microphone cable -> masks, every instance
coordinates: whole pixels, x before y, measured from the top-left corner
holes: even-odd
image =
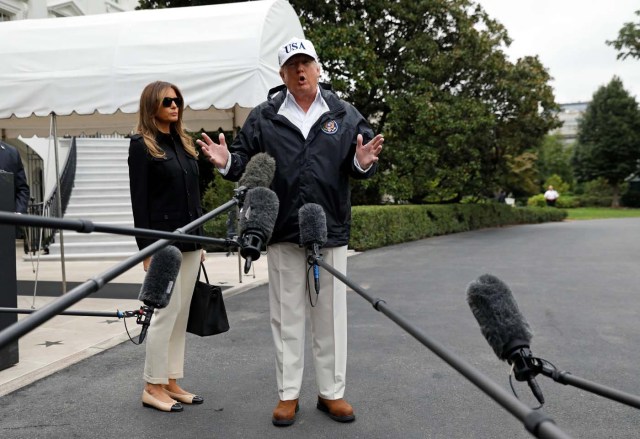
[[[127,317],[136,317],[136,324],[143,324],[141,318],[145,316],[145,311],[143,306],[139,310],[135,311],[135,314],[131,315],[131,312],[128,312],[128,314],[123,316],[123,321],[126,333],[130,341],[135,345],[139,345],[143,344],[143,341],[136,342],[130,333],[127,324]]]
[[[308,267],[306,271],[306,290],[308,294],[309,300],[311,307],[315,307],[316,306],[319,299],[319,292],[316,293],[316,298],[315,305],[312,299],[310,280],[309,281],[310,275],[314,267],[310,256],[308,260]]]
[[[141,342],[136,342],[132,337],[129,331],[127,326],[126,317],[125,318],[124,316],[123,321],[127,335],[130,341],[135,345],[140,345],[143,343]]]
[[[511,365],[509,373],[509,382],[512,392],[517,399],[521,399],[520,398],[516,391],[513,380],[514,378],[514,373],[515,363]],[[540,364],[540,369],[545,364],[550,366],[553,370],[557,370],[556,366],[547,360],[537,357],[529,357],[529,359]],[[532,407],[532,410],[540,410],[544,405],[544,401],[536,407]]]

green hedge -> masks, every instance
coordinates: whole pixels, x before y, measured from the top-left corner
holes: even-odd
[[[422,205],[366,206],[353,206],[352,213],[351,238],[348,247],[360,251],[441,235],[490,227],[518,224],[537,223],[563,220],[567,215],[566,211],[559,209],[531,207],[517,208],[497,203],[480,204]]]
[[[564,195],[557,199],[556,207],[562,209],[566,209],[584,207],[610,207],[612,203],[612,197],[608,195],[604,196],[590,195]],[[527,206],[542,207],[546,206],[546,202],[542,193],[529,198],[527,202]]]
[[[556,221],[560,221],[567,217],[567,212],[561,209],[543,207],[513,207],[499,203],[487,203],[483,204],[413,205],[356,206],[352,208],[351,238],[349,244],[350,248],[360,251],[447,234],[498,226]],[[205,235],[220,238],[226,237],[226,213],[205,225]],[[205,205],[208,210],[217,206],[227,199],[214,199],[212,193],[208,193]],[[223,251],[222,246],[207,246],[207,251]]]

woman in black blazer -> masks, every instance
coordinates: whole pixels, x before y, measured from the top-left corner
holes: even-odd
[[[192,140],[185,132],[182,123],[184,104],[182,94],[174,84],[158,81],[146,86],[141,95],[137,133],[131,137],[128,160],[131,198],[135,227],[171,231],[184,226],[202,215],[200,199],[197,153]],[[183,377],[186,331],[190,302],[203,253],[199,244],[189,243],[175,243],[176,247],[182,252],[182,263],[167,307],[155,310],[148,332],[144,373],[145,386],[142,396],[143,405],[163,411],[183,411],[182,404],[199,404],[204,401],[201,397],[184,390],[175,381]],[[139,249],[143,249],[156,240],[146,238],[136,238]],[[146,272],[152,256],[144,260],[143,267]],[[190,233],[202,236],[202,229]]]

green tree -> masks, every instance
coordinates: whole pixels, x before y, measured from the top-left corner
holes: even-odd
[[[637,23],[629,22],[625,23],[619,31],[617,39],[612,41],[606,41],[606,44],[613,46],[618,52],[617,58],[623,60],[630,56],[633,58],[640,59],[640,21],[636,22]],[[640,17],[640,10],[636,10],[634,14]]]
[[[356,196],[366,190],[365,202],[376,203],[382,194],[391,194],[396,201],[425,202],[458,200],[464,195],[489,194],[507,178],[513,158],[538,145],[547,131],[555,125],[555,105],[547,71],[536,57],[525,57],[514,64],[508,61],[502,49],[510,40],[503,26],[488,16],[481,7],[469,0],[421,0],[410,2],[391,2],[384,0],[337,0],[329,3],[310,0],[291,0],[300,17],[306,36],[316,44],[326,76],[344,99],[354,104],[371,122],[375,131],[385,133],[385,148],[380,158],[382,173],[354,188]]]
[[[578,181],[585,182],[601,177],[605,179],[611,187],[613,196],[612,207],[619,207],[620,186],[626,178],[638,171],[638,165],[640,158],[640,110],[636,101],[624,88],[620,78],[614,77],[608,85],[600,87],[593,96],[592,100],[579,123],[578,139],[573,158],[574,171]]]
[[[569,186],[562,191],[565,192],[573,186],[573,169],[571,163],[571,159],[573,152],[573,147],[570,145],[564,145],[558,135],[546,135],[538,151],[537,167],[539,172],[539,180],[542,188],[549,185],[544,182],[553,175],[557,175],[564,182]]]

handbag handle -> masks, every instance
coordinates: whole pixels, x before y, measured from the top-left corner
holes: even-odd
[[[200,280],[200,273],[203,272],[207,284],[209,284],[208,276],[204,265],[203,262],[201,262],[198,274],[198,280]]]

